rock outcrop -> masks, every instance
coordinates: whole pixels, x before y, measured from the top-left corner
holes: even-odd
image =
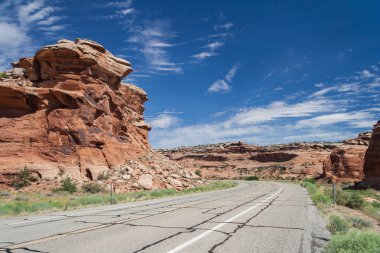
[[[374,127],[371,139],[369,145],[368,149],[365,155],[364,171],[365,177],[364,184],[368,185],[369,186],[374,187],[380,190],[380,121],[378,121],[374,126]]]
[[[158,150],[170,159],[193,171],[200,170],[204,177],[210,179],[222,179],[239,178],[253,175],[268,179],[301,179],[309,177],[317,178],[323,175],[323,163],[327,156],[336,148],[342,145],[341,143],[297,143],[280,145],[264,146],[256,146],[247,144],[240,142],[234,143],[224,143],[209,145],[202,145],[191,147],[184,147],[168,150]]]
[[[369,144],[372,134],[372,132],[362,132],[364,133],[359,133],[357,137],[355,138],[344,140],[343,143],[349,145],[360,145],[369,146]]]
[[[102,46],[95,42],[78,39],[76,41],[60,40],[57,44],[43,47],[31,58],[22,58],[19,62],[13,63],[14,69],[8,72],[9,77],[0,79],[0,186],[11,185],[17,178],[20,170],[26,165],[37,177],[39,184],[51,181],[56,182],[65,177],[70,177],[78,181],[95,180],[105,173],[109,174],[112,181],[124,190],[165,187],[171,183],[166,179],[172,174],[178,175],[183,187],[189,187],[195,183],[197,176],[172,163],[151,149],[147,138],[150,127],[143,121],[144,103],[147,99],[145,91],[131,84],[123,84],[120,80],[132,71],[131,64],[127,61],[114,56]],[[173,187],[177,188],[178,184],[173,183]]]
[[[323,174],[324,178],[328,179],[335,182],[357,182],[362,180],[364,176],[363,170],[364,160],[364,156],[367,149],[366,146],[345,145],[335,149],[334,149],[324,162],[323,167]]]

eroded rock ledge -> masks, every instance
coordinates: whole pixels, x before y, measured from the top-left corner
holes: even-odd
[[[196,183],[197,176],[183,169],[152,150],[147,139],[150,126],[143,121],[144,103],[147,99],[145,91],[131,84],[121,83],[121,79],[132,71],[131,65],[128,61],[114,56],[98,43],[87,40],[78,39],[75,41],[61,40],[56,44],[43,47],[31,58],[22,58],[19,62],[13,63],[14,69],[6,73],[10,76],[0,80],[0,187],[10,186],[17,178],[21,169],[27,165],[41,184],[50,181],[56,182],[67,176],[79,181],[96,180],[102,174],[106,172],[120,190],[163,188],[177,188],[188,187]],[[169,183],[174,180],[180,181],[173,184]]]

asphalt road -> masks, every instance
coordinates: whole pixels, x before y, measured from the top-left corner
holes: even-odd
[[[321,217],[312,203],[305,189],[292,184],[265,182],[240,182],[238,187],[219,191],[145,201],[46,214],[45,215],[21,217],[9,219],[0,219],[0,251],[11,252],[169,252],[283,252],[289,253],[319,252],[328,239],[329,234]]]

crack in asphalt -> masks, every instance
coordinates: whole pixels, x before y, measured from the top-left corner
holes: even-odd
[[[181,202],[167,205],[159,207],[158,209],[171,207],[173,206],[191,203],[198,201],[198,202],[191,205],[184,206],[180,207],[154,214],[136,218],[118,221],[110,223],[97,223],[98,225],[92,227],[84,228],[56,234],[42,238],[37,239],[6,246],[4,247],[0,247],[0,251],[11,252],[16,249],[23,249],[33,251],[33,250],[22,246],[26,245],[33,244],[43,241],[46,241],[51,239],[60,238],[64,236],[75,234],[83,233],[94,230],[106,228],[111,226],[116,225],[124,224],[129,221],[147,218],[158,215],[201,204],[219,200],[231,197],[235,193],[239,192],[244,189],[252,185],[247,185],[242,187],[229,191],[230,194],[226,196],[210,199],[209,200],[210,195],[213,197],[218,194],[214,193],[209,195],[197,198],[190,201],[186,199]],[[80,215],[76,216],[62,215],[69,218],[66,219],[52,220],[49,221],[13,227],[14,228],[25,227],[40,224],[53,222],[76,218],[81,217],[96,216],[99,214],[92,214],[88,215]],[[120,211],[137,207],[125,207],[119,209],[105,210],[102,212],[100,214],[112,211]],[[167,202],[168,200],[156,203],[137,206],[138,207],[151,206],[155,206]],[[156,206],[151,208],[144,211],[157,210]],[[207,201],[199,202],[203,200],[208,199]],[[81,222],[86,223],[86,220]],[[128,215],[132,215],[129,212]]]
[[[252,220],[258,216],[268,208],[272,205],[272,203],[284,192],[284,188],[280,193],[279,195],[278,195],[269,202],[268,205],[265,206],[258,212],[250,218],[236,227],[232,232],[226,233],[228,234],[226,238],[221,242],[212,246],[212,248],[207,252],[212,253],[213,253],[216,248],[221,246],[227,242],[235,233],[246,226],[247,226],[247,222],[248,223]]]
[[[172,238],[179,235],[186,233],[191,233],[195,231],[196,231],[196,227],[204,224],[208,222],[213,219],[232,211],[244,205],[251,203],[260,198],[273,192],[278,189],[277,187],[274,191],[273,189],[267,193],[262,194],[248,201],[242,203],[232,208],[221,213],[216,214],[216,215],[205,220],[188,228],[186,228],[186,231],[181,231],[171,235],[152,243],[145,246],[133,252],[137,253],[145,250],[153,246]]]

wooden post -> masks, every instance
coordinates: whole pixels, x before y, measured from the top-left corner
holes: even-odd
[[[113,204],[112,196],[113,192],[113,187],[111,182],[110,187],[110,203]]]
[[[336,205],[336,184],[337,183],[333,182],[333,204]]]

